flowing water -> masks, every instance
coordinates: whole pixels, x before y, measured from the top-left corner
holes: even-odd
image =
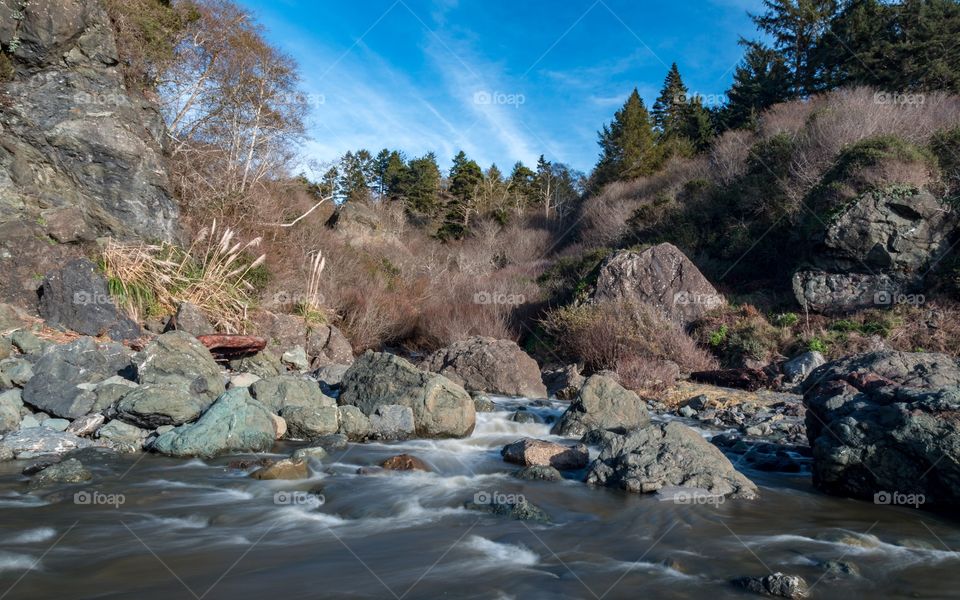
[[[514,423],[506,418],[516,401],[497,399],[501,411],[478,415],[477,431],[469,439],[352,445],[331,454],[307,481],[258,481],[226,466],[230,459],[182,461],[149,454],[88,462],[95,475],[93,484],[31,491],[20,472],[25,462],[0,464],[0,599],[39,598],[159,599],[200,598],[436,598],[742,598],[746,595],[729,584],[730,578],[781,571],[801,575],[813,586],[813,598],[957,598],[960,582],[960,534],[960,522],[948,516],[825,496],[811,489],[808,474],[788,475],[745,471],[762,489],[759,501],[729,500],[721,504],[687,505],[585,485],[577,481],[531,482],[516,479],[498,453],[502,446],[524,435],[550,439],[547,425]],[[551,524],[516,521],[462,508],[475,495],[520,494],[549,513]],[[428,461],[435,473],[357,474],[357,470],[404,451]],[[861,575],[835,579],[821,578],[826,559],[855,563]],[[532,408],[543,417],[559,415],[559,406]]]

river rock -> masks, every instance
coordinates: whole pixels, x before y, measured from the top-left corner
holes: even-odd
[[[431,355],[421,365],[424,369],[441,374],[468,390],[511,396],[520,396],[532,398],[547,398],[547,390],[541,379],[539,365],[513,341],[476,336],[455,343]]]
[[[132,368],[130,354],[124,347],[113,343],[100,344],[90,337],[83,337],[64,345],[53,346],[47,349],[34,366],[35,376],[24,386],[23,399],[25,403],[59,417],[73,419],[89,413],[93,410],[97,397],[82,385],[96,383],[115,375],[129,374]]]
[[[106,279],[88,259],[75,259],[45,277],[39,291],[39,311],[48,326],[66,328],[87,336],[99,336],[106,335],[115,340],[131,340],[139,338],[142,334],[139,326],[118,309],[109,293]]]
[[[42,426],[55,431],[66,431],[67,427],[70,425],[70,421],[65,419],[53,418],[49,418],[42,421]]]
[[[343,378],[350,365],[344,364],[327,364],[316,369],[311,373],[311,377],[319,382],[321,390],[326,394],[333,396],[338,395]]]
[[[555,397],[559,400],[573,400],[586,380],[580,373],[578,366],[574,363],[560,368],[544,371],[542,377],[548,390],[548,394]]]
[[[315,369],[330,365],[350,365],[354,360],[353,350],[349,341],[337,327],[330,325],[315,325],[310,327],[307,333],[305,345],[306,354],[310,357],[312,366]]]
[[[349,405],[338,406],[339,416],[339,432],[352,441],[361,441],[365,440],[371,436],[373,432],[369,419],[358,407]],[[410,421],[412,426],[412,411]]]
[[[103,414],[96,413],[77,418],[65,429],[69,433],[82,437],[87,437],[93,434],[105,422],[105,418]]]
[[[563,477],[559,470],[551,466],[531,465],[519,470],[514,473],[514,476],[520,479],[531,481],[561,481]]]
[[[249,373],[240,373],[230,377],[227,385],[228,389],[236,387],[244,387],[248,388],[261,379],[259,376]]]
[[[745,577],[736,579],[732,582],[735,586],[743,588],[753,593],[796,600],[801,600],[807,598],[809,594],[809,589],[805,580],[801,577],[777,572],[766,576],[758,577]]]
[[[333,399],[327,398],[330,403],[326,406],[287,406],[282,409],[280,414],[287,423],[288,437],[299,439],[311,439],[323,435],[337,433],[339,429],[339,419],[337,406]]]
[[[253,472],[250,476],[255,479],[264,480],[278,480],[276,479],[288,480],[305,479],[309,477],[309,467],[306,460],[298,459],[283,459],[275,462],[268,466],[263,467]]]
[[[57,483],[81,483],[92,480],[93,476],[91,472],[85,468],[83,464],[78,460],[74,458],[70,458],[45,468],[32,478],[30,482],[31,487],[41,487]]]
[[[473,401],[463,388],[441,375],[421,371],[407,361],[394,355],[369,351],[358,358],[344,376],[341,393],[338,400],[340,404],[358,406],[372,421],[377,407],[384,405],[400,405],[409,407],[413,412],[416,434],[421,437],[435,438],[468,436],[474,430],[476,415]]]
[[[474,402],[475,411],[479,413],[482,412],[493,412],[496,408],[495,404],[487,395],[480,392],[471,392],[471,397]]]
[[[522,495],[506,494],[497,493],[492,495],[481,492],[474,496],[473,501],[467,501],[463,506],[468,509],[485,512],[518,520],[550,523],[550,517],[544,510],[525,499]]]
[[[69,433],[56,431],[41,427],[30,427],[9,433],[0,438],[0,450],[4,449],[18,458],[29,458],[45,454],[61,454],[79,448],[84,448],[92,445],[90,441]]]
[[[180,426],[159,436],[153,445],[153,449],[160,453],[176,456],[194,456],[206,458],[229,452],[266,452],[273,446],[275,438],[274,422],[270,410],[252,398],[245,387],[227,391],[215,401],[196,423]]]
[[[597,374],[588,378],[582,387],[577,397],[566,410],[550,432],[556,435],[580,436],[593,429],[630,429],[643,427],[649,423],[650,419],[646,405],[635,392],[625,389],[611,377]]]
[[[0,361],[0,380],[2,387],[22,387],[33,377],[34,373],[33,365],[30,361],[19,358],[8,358]]]
[[[422,460],[414,456],[407,454],[401,454],[389,458],[383,461],[380,465],[383,469],[398,471],[420,471],[429,472],[433,470]]]
[[[178,306],[176,312],[167,322],[164,329],[166,331],[182,331],[191,335],[196,336],[214,334],[215,330],[198,306],[188,302],[181,302]]]
[[[802,385],[807,412],[806,420],[807,434],[813,454],[813,479],[816,486],[829,493],[870,500],[897,495],[923,495],[925,505],[960,506],[960,366],[955,359],[945,354],[881,351],[854,356],[829,363],[815,370]]]
[[[348,448],[348,438],[342,434],[331,434],[329,435],[321,436],[311,441],[312,446],[318,446],[329,452],[344,450]]]
[[[414,436],[416,432],[414,412],[409,406],[395,405],[378,405],[369,417],[370,429],[372,438],[385,441],[404,440]]]
[[[669,318],[684,325],[688,325],[704,316],[709,311],[725,304],[725,300],[695,266],[678,248],[668,243],[663,243],[641,251],[621,250],[606,259],[601,265],[592,299],[598,302],[621,302],[629,304],[645,304],[653,306]]]
[[[268,350],[264,350],[254,355],[230,360],[228,364],[231,370],[240,373],[247,373],[255,375],[262,379],[266,379],[277,376],[285,371],[278,357]]]
[[[116,405],[116,415],[119,419],[143,428],[152,429],[165,425],[180,425],[196,420],[212,403],[208,396],[192,393],[183,386],[145,384],[129,390]]]
[[[15,430],[20,426],[21,418],[21,410],[23,409],[22,394],[21,390],[17,389],[12,389],[7,391],[0,393],[0,435]]]
[[[309,368],[310,364],[304,348],[298,345],[292,349],[285,352],[281,355],[281,362],[289,368],[298,372],[304,372]]]
[[[541,423],[542,419],[535,413],[522,408],[513,412],[509,418],[510,421],[527,424]]]
[[[10,334],[9,339],[13,346],[23,354],[29,356],[40,355],[51,343],[42,340],[28,330],[20,329]]]
[[[97,437],[108,442],[111,447],[122,453],[130,453],[139,452],[142,448],[148,432],[133,425],[117,420],[113,420],[100,428],[97,432]]]
[[[588,483],[617,488],[636,493],[651,493],[670,486],[705,489],[710,495],[755,498],[757,489],[751,481],[737,471],[723,453],[694,430],[676,421],[663,424],[655,423],[629,433],[610,435],[597,460],[592,463],[587,478]]]
[[[225,391],[225,384],[219,367],[205,346],[189,334],[179,331],[173,331],[159,335],[134,357],[138,382],[142,385],[147,384],[162,386],[178,387],[191,394],[200,397],[207,406]]]
[[[92,384],[81,384],[78,387],[93,395],[94,400],[91,409],[92,413],[104,411],[114,407],[121,398],[127,394],[133,389],[138,387],[137,383],[120,376],[112,376],[100,382]]]
[[[574,446],[566,446],[557,443],[529,438],[523,438],[506,446],[501,450],[501,454],[506,462],[527,466],[551,466],[559,470],[574,470],[586,467],[589,461],[589,454],[586,446],[582,444]]]
[[[335,405],[336,401],[322,393],[317,383],[310,379],[295,375],[282,375],[257,381],[250,388],[251,395],[265,406],[278,413],[288,406],[304,406],[325,407],[331,404]]]
[[[287,424],[285,419],[271,412],[271,418],[273,422],[275,440],[279,440],[286,437],[287,431]]]
[[[299,460],[304,461],[310,459],[321,460],[327,456],[328,454],[327,450],[321,446],[307,446],[309,447],[300,448],[295,451],[292,456],[292,460]]]

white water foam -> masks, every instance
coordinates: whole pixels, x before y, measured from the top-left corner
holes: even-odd
[[[42,527],[24,531],[8,539],[5,539],[3,543],[8,544],[26,544],[42,542],[52,539],[56,536],[56,530],[49,527]]]
[[[467,539],[463,544],[463,547],[483,554],[490,567],[496,567],[500,568],[513,566],[521,568],[533,566],[539,563],[540,557],[534,552],[524,546],[504,543],[498,543],[483,537],[474,535]]]
[[[746,541],[747,545],[758,546],[777,544],[795,544],[799,543],[814,544],[838,547],[843,549],[844,554],[857,555],[865,555],[878,554],[897,559],[899,565],[904,566],[921,562],[935,561],[960,560],[960,553],[952,551],[918,547],[911,547],[885,542],[874,535],[840,530],[850,541],[814,538],[806,536],[793,534],[782,534],[751,539]]]
[[[39,562],[31,556],[22,554],[18,554],[0,551],[0,572],[17,570],[21,571],[26,570],[34,570],[39,568]]]

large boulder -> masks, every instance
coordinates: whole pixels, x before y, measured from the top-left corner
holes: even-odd
[[[208,405],[225,391],[225,383],[219,367],[206,347],[189,334],[179,331],[172,331],[161,335],[152,340],[144,349],[136,354],[134,360],[136,368],[137,380],[141,385],[148,384],[181,388],[192,394],[206,399]]]
[[[178,306],[176,312],[168,321],[165,326],[165,331],[172,331],[176,330],[185,332],[195,336],[214,334],[215,330],[198,306],[188,302],[181,302]]]
[[[654,306],[671,319],[685,325],[697,320],[712,309],[725,304],[725,300],[695,266],[678,248],[668,243],[663,243],[641,251],[621,250],[606,259],[601,266],[593,295],[595,301],[610,301],[631,304],[646,304]]]
[[[525,466],[550,466],[560,470],[567,470],[580,469],[588,465],[589,455],[586,445],[566,446],[553,442],[528,438],[523,438],[505,446],[501,451],[504,461]]]
[[[610,376],[596,374],[589,377],[582,386],[578,395],[551,430],[554,435],[580,436],[593,429],[617,429],[628,430],[646,426],[651,421],[645,404],[635,392],[624,388]]]
[[[802,386],[807,411],[806,428],[813,455],[813,479],[816,486],[829,493],[863,499],[914,497],[929,505],[960,506],[960,366],[952,357],[941,354],[880,351],[847,358],[826,364],[813,371]]]
[[[391,354],[368,351],[355,361],[344,377],[338,402],[342,405],[353,405],[359,407],[367,416],[373,416],[379,407],[385,405],[399,405],[408,407],[412,410],[417,435],[423,437],[465,437],[474,430],[476,415],[473,400],[463,388],[441,375],[422,371],[404,359]]]
[[[305,349],[308,356],[312,358],[312,364],[315,369],[328,365],[337,364],[349,365],[354,361],[353,350],[349,341],[337,327],[330,325],[315,325],[310,327],[307,333]]]
[[[750,480],[738,472],[718,448],[704,439],[697,431],[675,421],[662,424],[654,424],[623,434],[609,434],[598,458],[591,464],[587,479],[588,483],[616,488],[636,493],[651,493],[667,488],[689,488],[713,497],[733,497],[755,498],[757,488]]]
[[[92,262],[86,259],[75,259],[45,277],[40,288],[39,312],[49,326],[66,328],[88,336],[99,336],[106,335],[115,340],[138,339],[142,333],[139,326],[117,308],[108,290],[107,281]]]
[[[148,384],[129,389],[117,403],[115,412],[117,418],[134,425],[150,429],[168,425],[175,426],[194,421],[213,403],[207,396],[191,393],[186,387],[177,385],[160,385]]]
[[[82,416],[92,411],[97,403],[97,395],[89,386],[116,375],[130,375],[132,370],[130,353],[123,346],[113,343],[99,343],[90,337],[83,337],[67,344],[49,347],[37,361],[34,367],[35,374],[23,389],[23,401],[42,411],[55,416],[72,419]]]
[[[809,257],[810,268],[801,270],[794,276],[793,285],[798,301],[812,310],[823,312],[842,312],[865,307],[889,304],[918,287],[931,263],[946,252],[958,223],[958,215],[950,206],[927,191],[892,187],[868,192],[858,197],[833,218],[815,241]]]
[[[324,435],[335,434],[339,429],[339,414],[336,401],[329,397],[325,397],[327,401],[326,405],[298,406],[287,406],[281,410],[280,415],[286,421],[289,437],[301,439],[313,439]]]
[[[336,406],[336,401],[322,392],[318,383],[310,379],[294,375],[281,375],[254,382],[250,387],[251,395],[262,404],[275,412],[280,413],[284,408],[294,406],[318,407]]]
[[[547,398],[547,390],[542,381],[538,364],[513,341],[476,336],[455,343],[432,354],[421,365],[424,369],[441,374],[468,390],[512,396],[523,396],[533,398]]]
[[[250,396],[246,388],[235,388],[224,393],[200,418],[196,423],[181,426],[160,435],[152,445],[154,451],[173,456],[193,456],[207,458],[230,452],[266,452],[273,446],[276,432],[272,413],[265,407]]]

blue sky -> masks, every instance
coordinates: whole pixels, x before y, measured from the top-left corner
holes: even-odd
[[[560,0],[548,1],[503,0],[240,0],[265,27],[268,38],[298,61],[312,106],[306,155],[320,162],[331,162],[347,150],[388,148],[402,150],[411,157],[434,151],[444,169],[459,149],[485,167],[494,162],[507,171],[517,159],[532,165],[540,154],[588,172],[597,159],[596,133],[636,86],[649,106],[656,97],[670,63],[676,61],[690,90],[720,102],[743,50],[736,44],[740,36],[754,37],[756,31],[745,12],[759,10],[760,0],[683,0],[672,2],[640,0]]]

